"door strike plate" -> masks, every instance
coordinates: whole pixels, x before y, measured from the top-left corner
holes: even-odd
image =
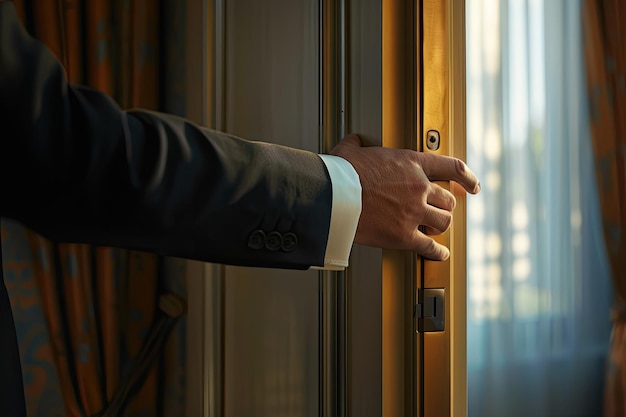
[[[416,332],[422,333],[425,332],[440,332],[445,330],[445,288],[430,288],[428,289],[418,289],[418,301],[415,307],[416,327]]]

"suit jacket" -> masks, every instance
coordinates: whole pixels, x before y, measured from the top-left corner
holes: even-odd
[[[0,11],[0,215],[16,219],[45,236],[58,241],[81,242],[146,250],[161,254],[227,264],[301,269],[323,264],[330,221],[332,189],[325,165],[316,154],[275,145],[251,142],[203,128],[178,117],[141,110],[123,111],[106,95],[84,87],[68,85],[63,68],[47,48],[29,36],[21,26],[11,3],[1,3]],[[0,417],[24,414],[19,360],[11,311],[3,282],[0,276]]]

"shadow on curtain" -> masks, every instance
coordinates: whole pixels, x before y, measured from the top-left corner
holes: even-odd
[[[604,236],[612,270],[613,283],[616,290],[616,297],[612,313],[613,327],[608,365],[606,374],[605,405],[604,413],[606,417],[626,417],[626,206],[625,202],[626,196],[626,4],[620,0],[585,0],[583,14],[587,74],[593,147],[595,159],[595,172],[600,195]]]
[[[32,416],[135,416],[182,415],[184,411],[184,328],[173,326],[184,311],[184,301],[167,290],[184,293],[184,284],[180,283],[182,261],[158,259],[155,255],[127,250],[50,242],[12,222],[2,222],[2,244],[6,251],[5,268],[7,285],[14,311],[22,359],[28,414]],[[160,14],[164,10],[172,11],[174,17],[183,15],[177,8],[146,0],[15,0],[17,10],[30,34],[47,44],[64,65],[70,82],[86,85],[102,91],[115,98],[122,107],[157,109],[171,87],[160,90],[159,70],[167,67],[159,59],[160,52],[173,50],[170,44],[162,46]],[[174,329],[176,335],[166,343],[167,337]],[[159,367],[159,357],[165,349],[166,354]]]
[[[582,417],[597,416],[602,414],[604,370],[610,330],[609,310],[612,298],[609,269],[602,234],[597,188],[594,178],[583,55],[580,0],[467,0],[467,81],[468,161],[482,181],[481,194],[468,200],[468,367],[469,413],[470,417],[551,417],[555,416]]]

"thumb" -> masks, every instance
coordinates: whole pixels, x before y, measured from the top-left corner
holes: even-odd
[[[362,144],[360,138],[357,134],[350,134],[346,136],[336,145],[339,147],[362,147]]]

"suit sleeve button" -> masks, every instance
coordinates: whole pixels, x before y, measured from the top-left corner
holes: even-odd
[[[295,234],[290,232],[283,235],[281,249],[285,252],[290,252],[294,250],[296,248],[297,244],[297,238]]]
[[[250,236],[249,238],[248,245],[249,248],[256,250],[262,249],[266,244],[266,238],[265,233],[261,230],[255,230]]]
[[[273,231],[268,234],[265,241],[265,248],[271,251],[275,251],[281,248],[282,240],[282,236],[279,232]]]

